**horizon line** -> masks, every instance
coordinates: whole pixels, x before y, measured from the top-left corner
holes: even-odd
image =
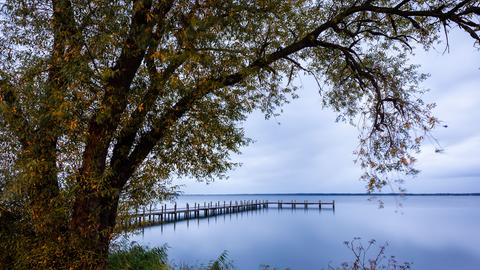
[[[294,195],[311,196],[320,196],[318,195],[327,196],[480,196],[480,193],[476,192],[462,193],[450,193],[446,192],[432,193],[338,193],[340,192],[332,193],[306,193],[299,192],[295,193],[210,193],[212,194],[204,193],[189,193],[177,194],[183,196],[241,196],[264,195],[268,196],[277,195],[285,195],[290,196]]]

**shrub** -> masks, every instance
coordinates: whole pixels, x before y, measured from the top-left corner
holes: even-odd
[[[167,270],[172,269],[168,266],[167,257],[167,248],[166,246],[154,248],[150,248],[144,247],[134,243],[132,244],[115,248],[110,254],[108,259],[107,268],[109,270]]]

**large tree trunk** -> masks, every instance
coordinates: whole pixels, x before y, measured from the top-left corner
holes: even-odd
[[[111,190],[104,190],[100,196],[92,190],[84,189],[77,195],[74,206],[70,224],[70,261],[68,267],[75,269],[105,269],[108,256],[109,245],[116,222],[116,218],[119,195],[117,191]]]
[[[78,179],[78,184],[74,191],[73,196],[61,193],[58,180],[56,162],[56,140],[43,139],[32,139],[32,143],[23,149],[22,156],[22,161],[28,163],[23,175],[28,193],[28,206],[31,225],[27,230],[22,229],[18,237],[22,247],[17,254],[12,256],[29,257],[24,265],[16,267],[20,269],[28,268],[37,269],[105,269],[108,256],[109,245],[115,225],[120,189],[108,184],[99,177],[84,176]],[[29,241],[22,243],[22,238]],[[68,199],[73,197],[73,202]],[[99,174],[98,170],[95,174]]]

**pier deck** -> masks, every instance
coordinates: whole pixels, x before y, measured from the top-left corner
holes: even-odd
[[[234,213],[257,210],[271,207],[279,209],[304,209],[315,208],[321,210],[326,208],[335,211],[335,201],[326,202],[322,201],[313,202],[305,201],[300,202],[296,201],[285,201],[251,200],[247,201],[242,201],[218,202],[202,203],[204,204],[195,203],[192,205],[186,204],[185,208],[179,208],[175,203],[172,208],[167,208],[167,205],[163,205],[158,209],[151,208],[152,206],[134,210],[122,215],[119,224],[120,226],[131,227],[143,227],[180,221],[185,220],[206,218],[208,217]]]

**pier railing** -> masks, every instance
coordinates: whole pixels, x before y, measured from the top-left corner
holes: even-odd
[[[315,208],[321,210],[326,208],[335,211],[335,200],[329,202],[321,201],[312,202],[308,201],[284,201],[280,200],[276,201],[260,200],[241,200],[243,201],[204,202],[203,204],[195,203],[192,205],[187,203],[183,208],[178,207],[176,203],[168,208],[166,204],[160,206],[160,208],[151,206],[140,209],[136,209],[121,213],[118,222],[119,226],[126,227],[143,227],[192,219],[198,219],[227,214],[270,208],[285,209],[283,208],[296,209],[310,209]]]

